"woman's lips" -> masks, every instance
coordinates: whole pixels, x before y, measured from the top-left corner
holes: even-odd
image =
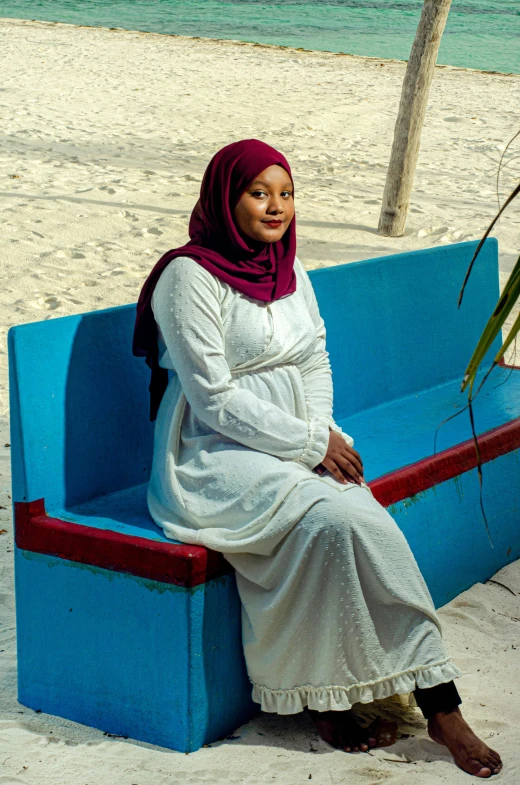
[[[278,228],[283,222],[280,220],[276,221],[264,221],[265,224],[273,228]]]

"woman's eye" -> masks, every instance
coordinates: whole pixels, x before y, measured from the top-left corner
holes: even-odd
[[[250,193],[254,197],[260,197],[267,196],[266,192],[260,190],[256,190],[256,191]],[[281,193],[282,197],[286,198],[292,196],[292,192],[290,191],[285,191]]]

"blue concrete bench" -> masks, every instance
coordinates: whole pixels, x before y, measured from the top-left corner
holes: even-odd
[[[227,734],[255,713],[243,659],[240,635],[240,606],[233,574],[221,554],[168,541],[149,517],[145,500],[152,452],[153,426],[148,420],[148,368],[130,352],[135,306],[127,306],[13,327],[9,335],[13,496],[16,528],[16,579],[19,697],[22,704],[118,734],[188,752]],[[392,512],[409,541],[437,605],[441,605],[466,588],[520,556],[519,495],[520,373],[512,368],[509,380],[493,390],[505,369],[497,369],[475,405],[476,426],[482,437],[484,496],[494,547],[489,544],[480,510],[475,458],[467,412],[440,428],[437,455],[432,455],[435,427],[466,403],[458,388],[469,357],[498,296],[497,242],[488,240],[476,264],[461,309],[457,310],[457,294],[476,243],[464,243],[313,271],[311,277],[327,327],[335,390],[335,417],[356,440],[374,494]]]

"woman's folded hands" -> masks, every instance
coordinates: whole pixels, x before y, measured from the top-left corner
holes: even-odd
[[[364,472],[363,463],[360,454],[354,449],[348,445],[342,436],[334,431],[330,430],[328,449],[326,454],[321,463],[314,469],[319,474],[323,474],[325,470],[329,471],[340,483],[345,484],[349,482],[354,482],[360,485],[365,481],[363,476]]]

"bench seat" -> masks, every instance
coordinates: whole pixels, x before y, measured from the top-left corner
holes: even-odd
[[[122,735],[188,752],[231,732],[255,713],[241,646],[240,607],[234,574],[221,554],[168,540],[150,518],[145,500],[152,455],[153,425],[147,420],[149,371],[143,362],[129,354],[136,307],[132,305],[14,327],[9,332],[12,469],[16,544],[15,548],[19,701],[25,705]],[[436,427],[467,403],[459,391],[461,378],[476,341],[498,298],[498,253],[496,240],[487,240],[474,270],[461,310],[455,306],[458,290],[476,243],[463,243],[313,271],[311,278],[325,323],[333,373],[335,419],[354,439],[365,463],[366,477],[376,498],[388,508],[409,542],[437,607],[520,556],[520,369],[496,368],[473,407],[483,460],[483,500],[489,524],[490,542],[482,516],[475,454],[467,411],[440,427],[435,456],[433,443]],[[496,340],[487,359],[499,348]]]

